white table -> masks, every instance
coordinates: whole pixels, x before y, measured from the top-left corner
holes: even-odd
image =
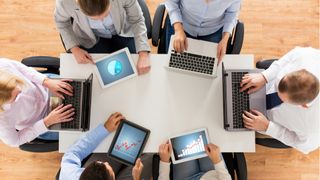
[[[208,129],[210,142],[219,145],[222,152],[255,152],[255,134],[253,131],[245,132],[229,132],[224,130],[223,125],[223,104],[222,89],[221,66],[218,69],[218,77],[214,79],[171,71],[165,68],[165,64],[168,59],[168,55],[163,55],[151,54],[151,70],[148,74],[136,77],[106,89],[102,89],[95,74],[94,74],[91,113],[91,120],[90,129],[95,128],[99,123],[103,123],[108,118],[110,114],[116,111],[121,112],[127,119],[143,126],[151,130],[150,136],[145,148],[144,152],[157,152],[159,144],[163,142],[170,136],[180,134],[192,130],[204,127]],[[71,54],[61,54],[61,76],[71,78],[87,78],[94,70],[93,65],[83,65],[77,64],[74,58]],[[225,68],[253,68],[253,55],[228,55],[224,57]],[[65,152],[69,146],[73,144],[83,133],[61,132],[59,142],[59,152]],[[95,150],[95,152],[106,152],[115,133],[111,133]],[[92,57],[96,59],[104,55],[97,54]],[[137,60],[137,56],[133,55],[134,59]]]

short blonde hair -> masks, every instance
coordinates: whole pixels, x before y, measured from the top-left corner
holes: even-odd
[[[309,103],[315,99],[318,96],[319,92],[319,80],[311,73],[304,69],[296,71],[295,71],[288,74],[281,79],[279,83],[278,88],[279,92],[283,93],[287,93],[289,99],[294,103],[302,105],[305,104]]]
[[[0,112],[4,112],[3,105],[11,99],[12,92],[18,85],[22,86],[25,84],[23,80],[20,78],[12,74],[2,70],[0,70]]]

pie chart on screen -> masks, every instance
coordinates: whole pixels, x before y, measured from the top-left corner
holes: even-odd
[[[117,60],[112,60],[114,61],[109,62],[107,66],[108,73],[112,75],[113,76],[120,74],[122,70],[122,66],[121,62]]]

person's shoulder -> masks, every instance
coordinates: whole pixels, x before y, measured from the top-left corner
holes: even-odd
[[[9,66],[13,64],[20,63],[20,62],[13,60],[5,58],[0,58],[0,67],[2,67]]]
[[[299,53],[319,53],[320,55],[320,49],[318,49],[311,47],[306,47],[296,46],[295,48],[291,50],[292,52]]]
[[[69,8],[73,8],[77,6],[77,2],[74,0],[56,0],[56,6],[59,7]]]

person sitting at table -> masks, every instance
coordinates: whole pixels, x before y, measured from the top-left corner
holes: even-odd
[[[129,167],[125,166],[110,158],[105,154],[99,159],[93,159],[89,158],[88,161],[92,161],[88,166],[84,168],[81,164],[82,160],[89,156],[106,137],[117,129],[119,125],[121,120],[125,119],[121,113],[117,112],[112,114],[104,124],[100,124],[94,129],[87,133],[82,137],[73,145],[68,149],[62,158],[60,175],[59,179],[64,180],[64,179],[69,180],[92,180],[90,179],[99,180],[112,180],[119,179],[123,180],[128,179],[138,180],[143,179],[151,179],[152,156],[147,155],[142,155],[142,157],[137,159],[134,167]]]
[[[223,160],[220,151],[219,147],[213,144],[208,144],[205,148],[208,157],[203,158],[182,163],[173,165],[173,180],[186,180],[190,179],[211,180],[231,180],[231,177],[226,168]],[[171,143],[160,144],[159,149],[160,162],[159,169],[159,180],[169,180],[170,166],[170,158],[172,150]]]
[[[241,83],[241,91],[248,90],[248,93],[253,93],[266,85],[267,95],[267,118],[260,112],[253,109],[249,112],[245,111],[243,115],[244,123],[246,128],[262,132],[280,141],[289,146],[291,146],[306,154],[318,148],[320,132],[319,134],[320,105],[319,90],[320,68],[320,49],[296,47],[277,61],[273,62],[269,68],[261,73],[249,74],[245,75]]]
[[[128,47],[131,53],[138,53],[139,55],[137,66],[139,74],[147,73],[150,69],[150,61],[149,57],[150,47],[148,43],[147,31],[142,11],[137,1],[137,0],[86,0],[57,0],[54,15],[57,28],[59,31],[65,46],[68,51],[71,51],[78,63],[93,63],[93,60],[89,53],[111,53],[123,48]]]
[[[170,23],[167,24],[168,28],[167,36],[166,34],[167,41],[166,50],[168,50],[170,39],[172,34],[175,34],[173,45],[174,50],[180,53],[188,49],[188,43],[186,37],[207,41],[218,43],[217,53],[217,57],[220,63],[226,52],[228,40],[231,35],[234,28],[237,22],[237,18],[240,8],[241,0],[170,0],[165,1],[165,6],[168,12],[170,19]]]
[[[72,96],[73,91],[67,80],[56,80],[47,78],[46,75],[40,73],[35,70],[16,61],[3,58],[0,58],[0,139],[6,144],[15,147],[31,141],[37,138],[49,140],[58,140],[58,133],[47,132],[50,125],[73,120],[74,110],[70,105],[60,105],[48,114],[48,104],[49,91],[62,98],[64,93],[65,94]]]

